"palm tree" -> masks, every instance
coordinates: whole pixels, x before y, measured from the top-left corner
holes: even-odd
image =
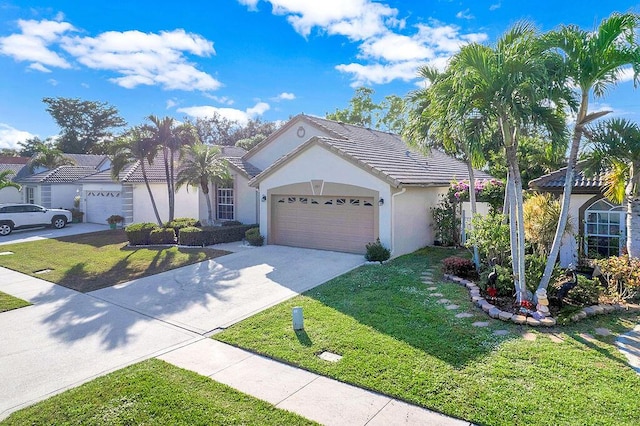
[[[466,163],[469,176],[469,193],[472,216],[477,214],[474,167],[481,167],[486,163],[479,137],[473,130],[474,110],[470,109],[462,97],[458,96],[454,88],[453,74],[447,72],[441,73],[436,69],[425,65],[419,71],[419,76],[431,84],[426,88],[415,91],[410,94],[409,101],[416,106],[409,114],[409,122],[404,133],[410,144],[419,145],[421,149],[441,148],[449,154],[462,159]],[[478,247],[474,243],[473,248],[476,270],[480,267]]]
[[[43,167],[49,170],[51,170],[64,165],[71,165],[75,164],[75,161],[65,156],[62,151],[50,145],[42,143],[35,148],[36,152],[32,157],[29,162],[31,173],[38,167]]]
[[[173,118],[169,117],[165,117],[161,119],[151,114],[148,118],[153,124],[154,143],[162,149],[163,153],[168,195],[169,213],[169,221],[174,220],[176,183],[175,177],[175,158],[176,154],[181,154],[181,147],[196,143],[199,139],[196,131],[194,127],[187,123],[176,126]]]
[[[523,129],[530,127],[545,127],[549,139],[562,139],[565,131],[563,108],[568,106],[570,97],[559,72],[559,58],[557,54],[543,51],[533,26],[520,22],[504,34],[493,48],[475,43],[465,46],[452,59],[450,65],[454,90],[461,96],[468,107],[478,112],[473,124],[477,132],[482,132],[488,138],[494,128],[498,128],[508,167],[508,194],[510,222],[512,267],[518,303],[527,299],[525,280],[525,246],[522,183],[518,159],[518,142]]]
[[[162,221],[159,214],[155,200],[148,179],[146,171],[146,164],[152,164],[158,152],[158,146],[154,143],[152,129],[148,126],[137,126],[132,128],[116,139],[111,149],[111,172],[113,180],[119,180],[120,173],[128,166],[137,162],[139,163],[143,177],[158,224],[162,226]]]
[[[545,46],[558,51],[563,55],[565,69],[567,74],[579,91],[580,101],[568,160],[561,206],[561,214],[545,269],[538,288],[547,288],[559,253],[563,233],[566,227],[578,153],[585,126],[608,112],[587,113],[590,93],[599,98],[603,97],[616,82],[625,66],[632,65],[634,73],[634,86],[639,82],[640,66],[640,48],[636,39],[636,31],[640,22],[640,16],[632,13],[622,14],[615,13],[602,21],[596,32],[589,32],[572,25],[562,27],[558,30],[548,33],[544,38]]]
[[[14,174],[15,173],[11,170],[0,171],[0,190],[5,189],[3,188],[11,187],[15,188],[19,190],[21,188],[19,184],[16,183],[11,180],[10,175]]]
[[[605,188],[604,195],[611,200],[620,204],[626,201],[627,213],[626,217],[627,239],[627,252],[632,257],[640,258],[640,128],[637,124],[624,119],[613,119],[601,123],[585,131],[590,143],[591,150],[587,164],[587,170],[596,173],[604,172]]]
[[[185,159],[177,175],[176,189],[186,184],[186,185],[199,186],[206,197],[208,212],[208,222],[211,224],[214,220],[213,211],[209,195],[210,191],[209,189],[210,183],[219,184],[223,184],[227,182],[231,179],[226,161],[219,156],[221,150],[217,147],[198,143],[184,148],[185,154]]]

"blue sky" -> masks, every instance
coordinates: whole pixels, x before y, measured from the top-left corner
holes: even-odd
[[[176,2],[139,0],[133,1],[0,1],[0,148],[11,147],[33,134],[45,139],[60,131],[45,109],[42,97],[75,97],[108,102],[117,107],[130,125],[140,124],[150,114],[183,118],[209,115],[214,111],[233,119],[284,120],[301,112],[320,116],[345,106],[359,84],[375,88],[377,101],[390,94],[404,96],[419,85],[414,71],[425,62],[441,67],[462,44],[475,41],[490,43],[519,19],[534,21],[543,32],[570,23],[590,30],[614,11],[640,13],[639,1],[548,0],[528,1],[493,0],[461,1],[279,0],[229,0]],[[618,115],[640,122],[640,90],[634,90],[631,81],[624,81],[604,99],[594,100],[594,109],[610,108]]]

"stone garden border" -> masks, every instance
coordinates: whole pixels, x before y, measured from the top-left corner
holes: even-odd
[[[548,317],[538,321],[534,318],[508,312],[502,311],[481,296],[480,289],[474,282],[463,278],[448,274],[443,274],[444,278],[467,288],[471,299],[474,304],[480,308],[492,318],[499,319],[506,322],[512,322],[516,324],[528,325],[536,327],[541,326],[551,327],[557,324],[556,318]],[[571,316],[571,321],[576,322],[591,316],[610,313],[617,311],[629,311],[640,312],[640,305],[636,304],[600,304],[591,306],[585,307],[580,311]]]

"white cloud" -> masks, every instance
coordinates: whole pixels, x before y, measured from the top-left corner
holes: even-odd
[[[82,82],[84,83],[80,83],[80,86],[86,89],[90,88],[90,85],[88,83]]]
[[[221,104],[226,105],[232,105],[234,104],[234,100],[226,96],[217,96],[206,93],[204,93],[204,96],[209,98]]]
[[[633,68],[629,67],[626,67],[620,71],[618,81],[621,83],[631,81],[633,81],[634,73]]]
[[[71,57],[81,64],[91,69],[111,71],[117,75],[108,80],[125,88],[134,88],[140,85],[156,85],[168,90],[201,91],[214,91],[223,85],[210,75],[200,70],[188,60],[188,55],[207,58],[215,53],[212,42],[197,34],[189,33],[182,29],[152,33],[145,33],[138,31],[108,31],[94,37],[74,35],[79,31],[69,23],[48,20],[36,21],[19,20],[18,25],[22,32],[0,38],[0,53],[12,57],[16,60],[30,62],[29,68],[43,72],[50,72],[48,67],[69,68],[73,67],[67,58]],[[61,19],[65,16],[59,14],[57,18]]]
[[[166,109],[170,109],[178,105],[178,103],[176,100],[172,99],[168,99],[166,102]]]
[[[470,13],[470,9],[468,7],[467,9],[460,11],[456,14],[456,18],[461,19],[465,19],[470,20],[475,18],[473,14]]]
[[[501,2],[500,2],[490,5],[489,10],[492,11],[499,9],[501,6]]]
[[[28,68],[34,70],[46,73],[50,73],[52,71],[41,64],[41,63],[36,62],[29,65]]]
[[[370,0],[325,0],[321,2],[292,0],[262,0],[271,4],[273,14],[285,16],[296,31],[307,38],[314,28],[329,35],[341,35],[358,44],[358,62],[336,65],[337,70],[351,75],[353,80],[352,87],[364,84],[385,84],[397,79],[407,81],[415,79],[418,67],[427,63],[441,68],[460,47],[471,42],[481,42],[487,39],[487,35],[483,33],[473,33],[463,34],[459,27],[432,21],[428,24],[417,24],[412,34],[407,34],[405,27],[405,19],[398,19],[398,10],[383,3]],[[255,8],[260,0],[237,0],[242,4]],[[460,18],[472,19],[468,9],[458,14]]]
[[[52,78],[47,80],[48,83],[53,86],[57,86],[59,82],[56,80]]]
[[[22,142],[37,135],[16,129],[9,125],[4,123],[0,123],[0,148],[7,148],[14,149],[18,148],[18,142]]]
[[[246,6],[251,11],[257,11],[257,5],[259,1],[260,0],[238,0],[239,3]]]
[[[276,102],[284,100],[295,100],[296,98],[295,94],[293,93],[287,92],[283,92],[278,95],[275,97],[271,99],[275,101],[277,101]]]
[[[18,25],[21,31],[20,33],[0,38],[0,54],[12,57],[18,61],[25,61],[53,67],[66,68],[72,68],[67,60],[54,51],[49,48],[52,44],[56,43],[63,34],[72,31],[76,30],[70,23],[45,20],[40,21],[28,20],[19,20]]]
[[[259,116],[271,108],[267,103],[262,102],[258,102],[255,106],[248,108],[244,111],[232,108],[222,108],[211,106],[198,106],[179,108],[177,111],[188,115],[195,118],[203,118],[210,117],[216,114],[216,113],[228,119],[236,121],[244,125],[251,119]]]

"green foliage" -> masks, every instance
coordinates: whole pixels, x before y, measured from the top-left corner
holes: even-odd
[[[195,122],[187,120],[196,130],[200,141],[205,144],[209,145],[230,146],[240,146],[246,150],[250,144],[257,143],[260,138],[263,139],[278,129],[279,125],[277,122],[266,122],[256,118],[249,119],[246,123],[240,123],[222,116],[215,111],[213,114],[203,118],[197,118]]]
[[[173,228],[155,228],[150,233],[149,240],[150,244],[175,244],[176,240],[176,234]]]
[[[476,201],[483,202],[489,203],[493,212],[501,211],[504,202],[505,190],[505,186],[501,181],[494,179],[477,179],[475,182],[475,187]],[[463,180],[458,182],[454,182],[450,185],[449,194],[451,201],[455,203],[470,200],[469,194],[470,186],[469,180]]]
[[[159,228],[157,224],[151,223],[137,223],[129,225],[125,228],[126,234],[130,245],[134,246],[137,245],[146,245],[150,244],[150,235],[153,230]]]
[[[112,215],[108,217],[106,221],[107,221],[108,224],[116,224],[124,222],[125,218],[123,216],[119,215],[115,214],[117,215]]]
[[[398,134],[402,133],[407,121],[405,101],[397,95],[389,95],[379,104],[375,103],[372,98],[375,92],[372,88],[364,87],[360,87],[355,90],[354,96],[349,102],[349,106],[344,109],[336,109],[334,113],[327,113],[325,118],[333,120],[370,128],[373,127]]]
[[[456,220],[455,207],[448,196],[441,195],[439,204],[435,207],[431,208],[433,218],[433,222],[432,226],[435,234],[435,240],[440,241],[441,245],[446,246],[453,246],[457,244],[458,238],[458,224]]]
[[[533,293],[537,290],[537,286],[544,272],[547,260],[546,256],[538,254],[527,254],[525,258],[526,269],[525,274],[525,279],[528,290]],[[563,272],[557,264],[552,271],[551,282],[557,279],[563,275]]]
[[[252,229],[248,229],[245,233],[245,238],[247,242],[249,242],[250,245],[255,246],[262,246],[264,243],[264,238],[260,233],[260,229],[258,228],[250,228]]]
[[[390,258],[391,254],[389,249],[382,245],[379,238],[374,242],[366,243],[366,250],[365,259],[370,262],[378,262],[382,263]]]
[[[228,220],[230,221],[225,221],[221,223],[221,226],[225,227],[226,226],[237,226],[242,225],[242,222],[235,220]]]
[[[442,262],[443,272],[447,274],[451,274],[459,277],[468,278],[472,278],[477,276],[474,264],[472,260],[466,258],[455,256],[445,258]]]
[[[577,274],[578,284],[568,292],[567,298],[572,304],[580,306],[589,306],[598,304],[600,296],[604,292],[602,287],[597,279],[589,279],[583,275]]]
[[[560,217],[561,206],[559,200],[555,199],[550,193],[543,193],[541,194],[535,194],[526,199],[523,206],[525,238],[541,256],[547,256],[551,248]],[[568,233],[572,231],[571,221],[567,221],[565,233]]]
[[[205,244],[203,229],[192,226],[188,226],[180,229],[180,231],[177,236],[178,240],[178,244],[186,246],[204,246]]]
[[[125,126],[126,122],[119,114],[118,110],[107,102],[91,101],[84,101],[77,98],[68,98],[60,97],[54,98],[46,97],[42,101],[47,105],[46,109],[62,130],[57,142],[57,148],[66,153],[103,153],[103,143],[113,137],[113,129]]]
[[[241,241],[245,238],[246,231],[256,226],[254,225],[238,225],[234,226],[215,226],[198,228],[194,227],[190,227],[182,228],[178,236],[179,244],[190,246],[206,246],[223,243]]]
[[[15,173],[11,170],[3,170],[5,171],[0,171],[0,190],[4,188],[11,187],[18,189],[20,189],[21,188],[19,184],[13,182],[10,176]]]
[[[265,139],[266,139],[267,135],[261,133],[256,135],[246,138],[239,140],[235,143],[235,146],[242,148],[248,151],[257,145]]]
[[[501,297],[513,296],[514,292],[514,282],[512,270],[510,266],[506,266],[496,265],[495,268],[497,275],[495,286],[497,290],[497,295]],[[483,271],[480,276],[478,286],[484,290],[486,290],[488,281],[488,275],[493,271],[492,267]]]
[[[627,255],[622,256],[614,256],[604,259],[594,260],[595,264],[599,268],[600,272],[607,283],[607,292],[610,297],[620,300],[629,300],[640,296],[640,259],[631,257]]]
[[[510,250],[510,242],[509,225],[504,223],[504,215],[497,213],[490,213],[484,216],[476,215],[472,220],[472,229],[468,231],[466,245],[468,247],[477,246],[483,263],[488,264],[491,259],[495,258],[497,264],[503,265],[507,263]]]

